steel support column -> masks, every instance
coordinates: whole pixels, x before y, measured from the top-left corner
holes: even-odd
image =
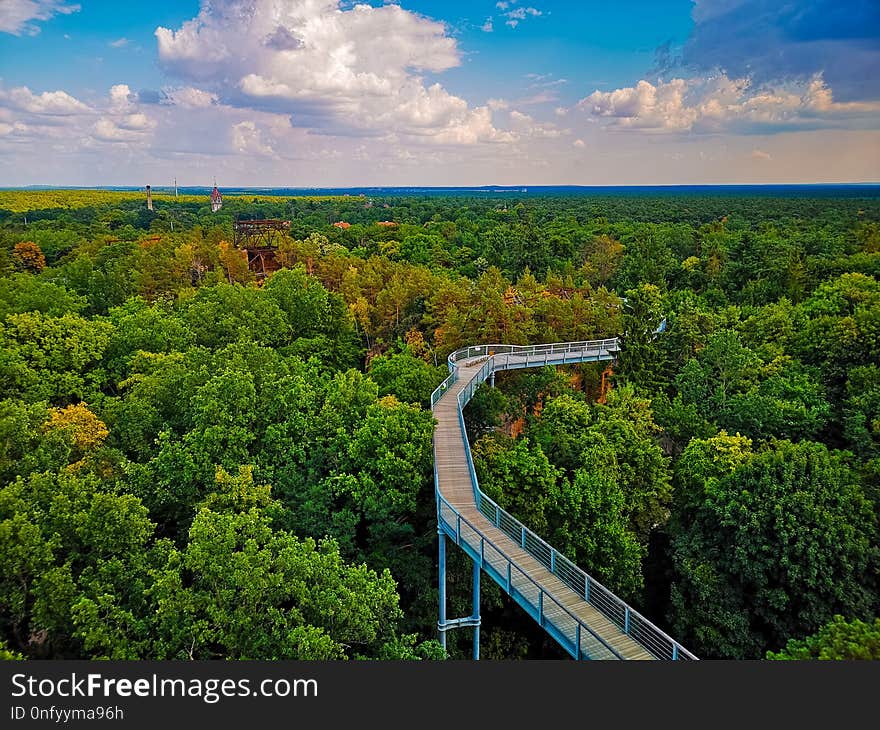
[[[473,562],[473,591],[472,614],[466,617],[457,619],[447,619],[446,602],[446,536],[442,528],[438,528],[439,589],[438,624],[439,639],[443,649],[447,650],[447,631],[458,628],[473,628],[473,650],[472,655],[474,660],[479,660],[480,624],[480,578],[481,566],[479,562]]]
[[[479,660],[480,656],[480,579],[481,569],[480,564],[475,561],[473,564],[473,607],[472,620],[474,621],[473,630],[473,660]]]
[[[446,651],[446,536],[442,529],[438,527],[439,549],[439,618],[438,623],[441,647]]]

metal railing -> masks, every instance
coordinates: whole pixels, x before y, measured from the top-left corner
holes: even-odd
[[[465,429],[463,410],[477,389],[492,373],[502,370],[614,359],[619,349],[619,340],[614,339],[530,346],[494,345],[470,346],[453,352],[448,359],[450,375],[431,395],[432,409],[459,379],[459,364],[473,365],[486,358],[482,366],[457,393],[457,412],[476,506],[486,519],[510,538],[586,602],[654,657],[669,660],[698,659],[692,653],[589,575],[502,508],[480,490]],[[440,493],[435,457],[435,481],[438,505],[438,521],[445,531],[461,547],[571,654],[577,658],[623,658],[612,646],[581,619],[563,606],[528,575],[494,543],[464,517]]]
[[[589,626],[579,619],[547,592],[514,561],[440,495],[438,516],[447,534],[461,547],[544,628],[568,651],[574,656],[596,659],[623,659],[620,653]]]

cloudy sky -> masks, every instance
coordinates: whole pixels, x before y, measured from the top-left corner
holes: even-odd
[[[649,184],[880,181],[880,4],[875,0],[535,0],[410,0],[364,3],[329,0],[77,0],[0,0],[0,184],[167,185],[175,175],[181,185],[263,185],[306,186],[545,184]]]

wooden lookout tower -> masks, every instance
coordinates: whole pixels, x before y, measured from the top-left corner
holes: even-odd
[[[249,270],[254,272],[258,280],[262,280],[275,271],[281,268],[276,256],[278,245],[285,232],[290,230],[290,221],[275,219],[261,219],[259,220],[237,220],[233,221],[234,246],[247,252]]]

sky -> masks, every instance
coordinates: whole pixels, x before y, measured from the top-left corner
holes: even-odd
[[[115,0],[0,0],[0,186],[66,185],[190,185],[324,187],[390,186],[714,184],[880,182],[880,4],[875,0],[527,0],[407,0],[369,3],[332,0],[163,0],[124,3]]]

